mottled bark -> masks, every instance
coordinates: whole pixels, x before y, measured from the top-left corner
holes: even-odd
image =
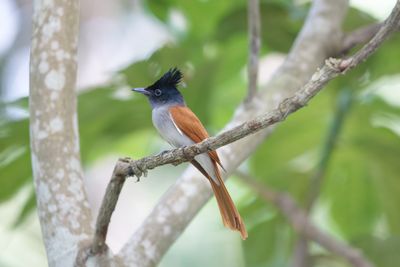
[[[260,33],[261,29],[260,6],[259,0],[248,0],[248,24],[249,46],[248,67],[248,91],[245,103],[249,102],[256,94],[257,90],[257,86],[259,65],[259,54],[261,43],[261,38]]]
[[[79,1],[55,0],[39,0],[34,3],[33,29],[30,68],[30,130],[31,152],[34,182],[36,190],[38,211],[43,237],[50,266],[72,266],[80,244],[92,234],[92,217],[83,184],[83,174],[81,166],[77,117],[75,88],[77,68],[78,20],[79,16]]]

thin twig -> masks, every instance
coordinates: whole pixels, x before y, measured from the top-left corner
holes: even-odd
[[[327,60],[322,68],[316,71],[309,81],[291,97],[281,102],[277,108],[267,113],[224,132],[214,137],[208,138],[197,144],[166,151],[154,156],[150,156],[137,160],[128,159],[120,160],[117,164],[114,171],[125,177],[134,174],[138,179],[149,170],[162,165],[171,164],[177,165],[192,160],[196,155],[213,150],[238,140],[244,137],[257,132],[271,125],[284,120],[290,114],[305,106],[311,98],[315,96],[329,81],[353,68],[363,61],[377,49],[380,44],[396,29],[400,16],[400,0],[396,5],[388,19],[372,40],[365,45],[360,51],[353,56],[344,60],[331,58]],[[106,208],[115,206],[119,196],[110,196],[106,195],[105,198],[114,203],[108,203],[105,199],[102,203],[101,211]],[[99,214],[97,221],[109,222],[113,210]],[[106,240],[102,233],[105,231],[97,230],[94,239],[101,244]],[[108,228],[108,223],[102,227]]]
[[[317,166],[316,172],[312,175],[310,183],[310,189],[306,203],[306,209],[309,213],[320,192],[322,181],[326,171],[336,143],[342,127],[345,120],[346,115],[349,109],[351,104],[352,92],[348,89],[343,89],[337,100],[337,104],[335,116],[333,120],[324,144],[321,155],[321,158]]]
[[[249,45],[248,68],[248,93],[246,98],[245,103],[249,103],[250,100],[255,96],[257,89],[258,74],[259,64],[259,52],[261,43],[260,34],[260,13],[259,0],[248,0],[248,13]]]
[[[308,219],[306,211],[302,210],[289,194],[272,190],[249,175],[237,171],[238,176],[253,190],[258,193],[260,197],[269,202],[273,203],[285,216],[296,231],[311,240],[317,243],[327,250],[345,259],[355,267],[373,267],[374,265],[365,258],[361,251],[330,236],[323,232]]]
[[[384,24],[380,23],[373,23],[373,24],[362,27],[351,32],[346,34],[343,39],[342,46],[341,51],[340,49],[339,55],[344,55],[348,53],[353,48],[358,45],[363,44],[370,40],[372,37],[376,35],[376,34],[382,26]]]

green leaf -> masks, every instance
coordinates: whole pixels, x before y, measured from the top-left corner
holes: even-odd
[[[276,217],[271,220],[266,221],[259,224],[249,230],[249,237],[243,244],[246,266],[257,267],[265,266],[278,267],[282,266],[283,267],[288,265],[290,257],[290,253],[292,246],[292,232],[289,226],[285,223],[281,217]]]
[[[400,185],[398,178],[400,168],[397,162],[400,154],[400,138],[387,129],[374,127],[370,124],[374,115],[383,110],[397,113],[400,112],[376,97],[368,99],[368,103],[363,100],[355,104],[344,128],[328,170],[323,196],[331,205],[331,214],[342,234],[349,238],[355,238],[373,232],[379,220],[384,216],[388,222],[390,232],[399,233],[400,217],[399,208],[393,203],[399,203]]]
[[[374,177],[370,174],[369,162],[364,160],[363,155],[350,146],[341,146],[336,148],[333,158],[331,159],[330,166],[326,175],[324,187],[324,196],[327,197],[330,204],[330,209],[331,215],[342,233],[348,238],[352,238],[372,232],[380,214],[378,201]]]
[[[32,185],[28,199],[25,202],[16,219],[14,223],[14,227],[16,228],[22,224],[30,213],[31,213],[32,209],[33,211],[36,207],[36,197],[34,189]]]
[[[30,181],[31,173],[31,167],[29,143],[28,119],[22,119],[20,120],[10,120],[1,122],[2,126],[2,132],[0,136],[0,145],[1,149],[0,156],[0,167],[1,171],[0,182],[0,203],[9,199],[25,184]]]
[[[286,52],[290,49],[291,45],[298,33],[305,17],[305,6],[289,6],[286,4],[275,1],[273,2],[262,2],[260,6],[261,20],[261,31],[262,45],[276,51]],[[248,25],[247,24],[247,5],[241,5],[234,9],[229,13],[222,17],[215,33],[215,39],[223,42],[236,35],[242,35],[247,36]]]
[[[395,267],[400,261],[399,246],[400,248],[400,235],[395,236],[391,236],[386,238],[380,238],[369,235],[354,241],[353,242],[354,245],[361,248],[366,256],[375,263],[376,266],[383,267]]]
[[[331,108],[334,103],[330,100],[331,95],[328,91],[324,91],[313,100],[309,104],[306,108],[300,110],[292,115],[285,121],[279,124],[273,134],[269,137],[265,143],[261,145],[251,159],[251,166],[256,177],[263,180],[269,185],[280,190],[288,191],[301,198],[306,192],[311,174],[317,162],[317,156],[323,143],[324,138],[326,134],[326,130],[332,119]]]
[[[244,2],[245,1],[196,1],[174,0],[167,1],[146,1],[147,5],[150,11],[160,19],[168,23],[172,11],[177,11],[182,13],[187,22],[188,30],[187,34],[192,38],[199,40],[202,40],[213,32],[222,15],[233,7]]]
[[[114,144],[118,143],[120,139],[137,132],[151,127],[151,111],[146,99],[140,95],[134,95],[129,88],[124,88],[119,90],[125,90],[132,94],[132,98],[125,100],[115,98],[116,88],[100,88],[93,90],[87,91],[79,95],[78,102],[79,129],[80,133],[82,158],[85,164],[94,160],[107,153],[116,152]]]

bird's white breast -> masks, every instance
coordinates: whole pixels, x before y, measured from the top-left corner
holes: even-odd
[[[152,112],[152,118],[153,124],[158,131],[162,138],[175,147],[179,147],[192,145],[195,143],[180,130],[174,121],[169,111],[169,106],[165,105],[160,107],[154,108]],[[204,169],[211,177],[214,180],[219,184],[218,180],[215,175],[215,170],[210,158],[207,154],[201,154],[195,157],[195,159]]]
[[[194,144],[194,142],[181,132],[177,126],[174,122],[170,114],[168,106],[158,107],[153,109],[152,114],[152,118],[153,124],[158,131],[162,138],[172,145],[172,146],[177,147],[186,146]]]

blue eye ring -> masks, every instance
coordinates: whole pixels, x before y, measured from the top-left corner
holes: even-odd
[[[163,92],[159,89],[155,89],[154,91],[154,95],[156,96],[160,96],[162,93]]]

